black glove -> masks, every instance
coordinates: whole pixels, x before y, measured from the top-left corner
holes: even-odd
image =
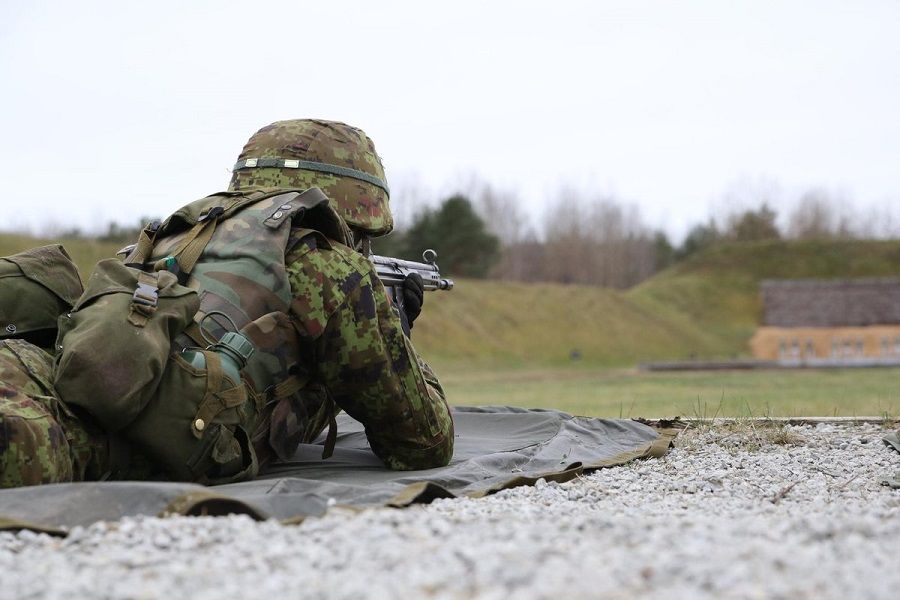
[[[402,285],[403,306],[409,327],[411,329],[415,320],[421,312],[424,301],[424,284],[421,276],[417,273],[412,273],[405,278]]]

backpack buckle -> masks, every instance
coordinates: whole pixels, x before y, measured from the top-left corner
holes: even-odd
[[[137,305],[146,311],[148,310],[152,311],[156,309],[158,304],[158,289],[156,286],[139,282],[137,287],[133,295],[132,303]]]
[[[197,222],[203,222],[210,219],[215,220],[224,213],[224,208],[221,206],[214,206],[205,213],[198,217]]]
[[[137,327],[144,327],[149,321],[157,310],[158,302],[158,294],[159,290],[156,276],[143,272],[139,272],[137,286],[133,294],[129,314],[128,321]]]

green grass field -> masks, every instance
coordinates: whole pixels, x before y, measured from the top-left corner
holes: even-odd
[[[453,291],[430,293],[412,336],[417,349],[435,366],[453,404],[496,404],[556,408],[579,414],[615,417],[710,416],[879,416],[900,414],[900,369],[873,369],[664,373],[641,373],[632,368],[638,362],[695,357],[720,358],[747,356],[747,343],[760,317],[759,281],[768,278],[815,278],[900,276],[900,241],[806,241],[802,242],[761,242],[718,247],[678,264],[630,290],[624,291],[585,286],[461,280]],[[120,245],[86,240],[65,240],[64,244],[86,279],[97,259],[112,256]],[[0,257],[51,242],[12,234],[0,234]],[[577,349],[581,359],[572,364],[570,354]]]
[[[491,404],[554,408],[585,416],[658,418],[675,416],[698,417],[890,416],[895,418],[900,412],[900,368],[686,372],[642,372],[635,369],[572,368],[475,370],[437,364],[435,368],[451,403],[461,405],[480,405]]]

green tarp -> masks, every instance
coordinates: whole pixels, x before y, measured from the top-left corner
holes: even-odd
[[[593,469],[622,464],[634,459],[665,454],[673,434],[635,421],[583,418],[552,410],[529,410],[506,407],[460,407],[453,410],[456,429],[454,460],[446,467],[422,471],[400,472],[387,470],[369,449],[361,426],[345,415],[338,417],[338,437],[333,457],[321,460],[322,445],[302,445],[291,461],[278,464],[253,481],[207,488],[199,485],[164,482],[93,482],[37,486],[0,491],[0,529],[27,528],[59,532],[74,526],[138,515],[247,513],[258,518],[276,518],[286,522],[324,513],[329,506],[402,506],[441,497],[480,496],[518,485],[530,485],[541,477],[563,481]]]

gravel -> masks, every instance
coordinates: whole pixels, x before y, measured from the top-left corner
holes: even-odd
[[[222,518],[138,518],[74,529],[64,540],[30,532],[0,533],[0,598],[221,598],[226,597],[363,598],[621,598],[662,596],[701,598],[890,598],[900,589],[900,492],[879,484],[900,469],[900,455],[884,446],[877,425],[760,426],[740,424],[687,430],[667,457],[604,470],[565,484],[542,481],[482,499],[452,499],[410,509],[332,510],[324,517],[289,526],[237,516]]]

